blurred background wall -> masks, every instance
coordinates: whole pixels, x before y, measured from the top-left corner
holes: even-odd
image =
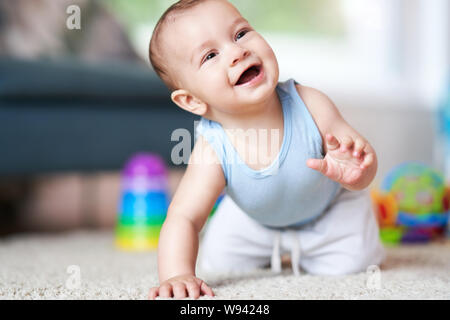
[[[379,170],[374,184],[378,183],[390,168],[401,162],[415,160],[442,168],[442,147],[436,137],[436,111],[448,91],[449,63],[449,25],[450,3],[446,0],[231,0],[254,27],[262,33],[273,47],[280,64],[280,80],[294,78],[300,83],[317,88],[329,95],[349,122],[373,144],[379,156]],[[27,61],[64,61],[72,66],[104,66],[120,75],[124,69],[151,73],[147,56],[148,44],[153,28],[162,12],[175,1],[163,0],[32,0],[0,0],[0,59],[12,58]],[[28,169],[0,173],[0,234],[24,231],[55,231],[76,228],[110,228],[114,225],[120,188],[120,170],[126,158],[139,151],[154,151],[155,142],[150,138],[135,146],[125,138],[136,125],[130,120],[121,130],[121,136],[125,137],[117,147],[121,153],[114,161],[98,161],[91,165],[41,166],[33,166],[32,160]],[[81,30],[69,30],[66,25],[69,15],[66,10],[71,5],[79,6],[81,14]],[[184,168],[168,162],[171,193],[175,190]],[[2,139],[14,148],[15,135],[30,128],[28,123]],[[43,126],[51,126],[52,118],[31,117],[30,123],[40,121]],[[58,108],[70,108],[74,95],[59,101]],[[175,144],[168,135],[159,137],[159,142],[171,147]],[[87,159],[98,149],[93,146],[84,150],[83,156]],[[8,102],[11,98],[10,91],[4,90],[0,102]],[[11,79],[14,74],[4,66],[3,73],[4,79]],[[158,114],[148,109],[144,116],[159,118]],[[7,154],[7,149],[0,138],[0,153]],[[34,143],[19,146],[25,150],[35,147]],[[15,98],[23,98],[25,94],[15,91]],[[100,133],[92,130],[92,140]],[[0,95],[5,82],[0,81]],[[28,77],[18,79],[26,83]],[[93,86],[91,95],[97,95]]]

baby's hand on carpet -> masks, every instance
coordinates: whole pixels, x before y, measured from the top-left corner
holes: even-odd
[[[354,139],[348,136],[343,138],[339,143],[336,137],[328,133],[326,136],[327,149],[327,153],[323,159],[310,159],[306,162],[309,167],[320,172],[331,179],[338,182],[347,188],[352,189],[352,186],[357,186],[364,177],[368,169],[374,162],[375,154],[369,143],[361,138]]]
[[[150,300],[154,300],[158,296],[165,298],[169,298],[173,297],[177,299],[190,298],[197,299],[201,295],[215,296],[212,289],[202,280],[192,275],[182,275],[180,276],[173,277],[161,283],[159,287],[155,287],[151,288],[148,296]]]

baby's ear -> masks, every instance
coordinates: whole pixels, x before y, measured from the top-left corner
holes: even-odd
[[[206,113],[208,108],[207,104],[194,96],[186,90],[180,89],[172,92],[171,97],[172,101],[176,104],[181,108],[192,113],[202,116]]]

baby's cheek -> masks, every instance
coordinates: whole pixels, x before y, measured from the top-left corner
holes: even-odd
[[[260,58],[262,58],[265,64],[266,65],[278,70],[278,62],[275,54],[271,47],[267,45],[268,46],[266,46],[260,50]]]
[[[261,45],[261,49],[262,49],[266,56],[270,56],[275,58],[275,56],[274,52],[272,48],[267,41],[263,38],[262,37],[260,42],[259,40],[259,44]]]

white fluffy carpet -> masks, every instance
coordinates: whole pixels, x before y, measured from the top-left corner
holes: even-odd
[[[156,252],[138,253],[121,252],[114,248],[112,232],[78,231],[54,235],[22,234],[0,239],[0,299],[146,299],[148,289],[158,284],[157,275]],[[373,273],[365,273],[336,277],[329,277],[305,275],[296,278],[288,267],[284,269],[281,275],[274,275],[267,269],[258,270],[250,274],[242,275],[202,275],[216,293],[215,299],[450,299],[450,241],[439,243],[388,248],[386,262],[382,267],[379,285],[373,285]],[[71,265],[79,266],[80,275],[77,279],[76,268],[68,270]]]

